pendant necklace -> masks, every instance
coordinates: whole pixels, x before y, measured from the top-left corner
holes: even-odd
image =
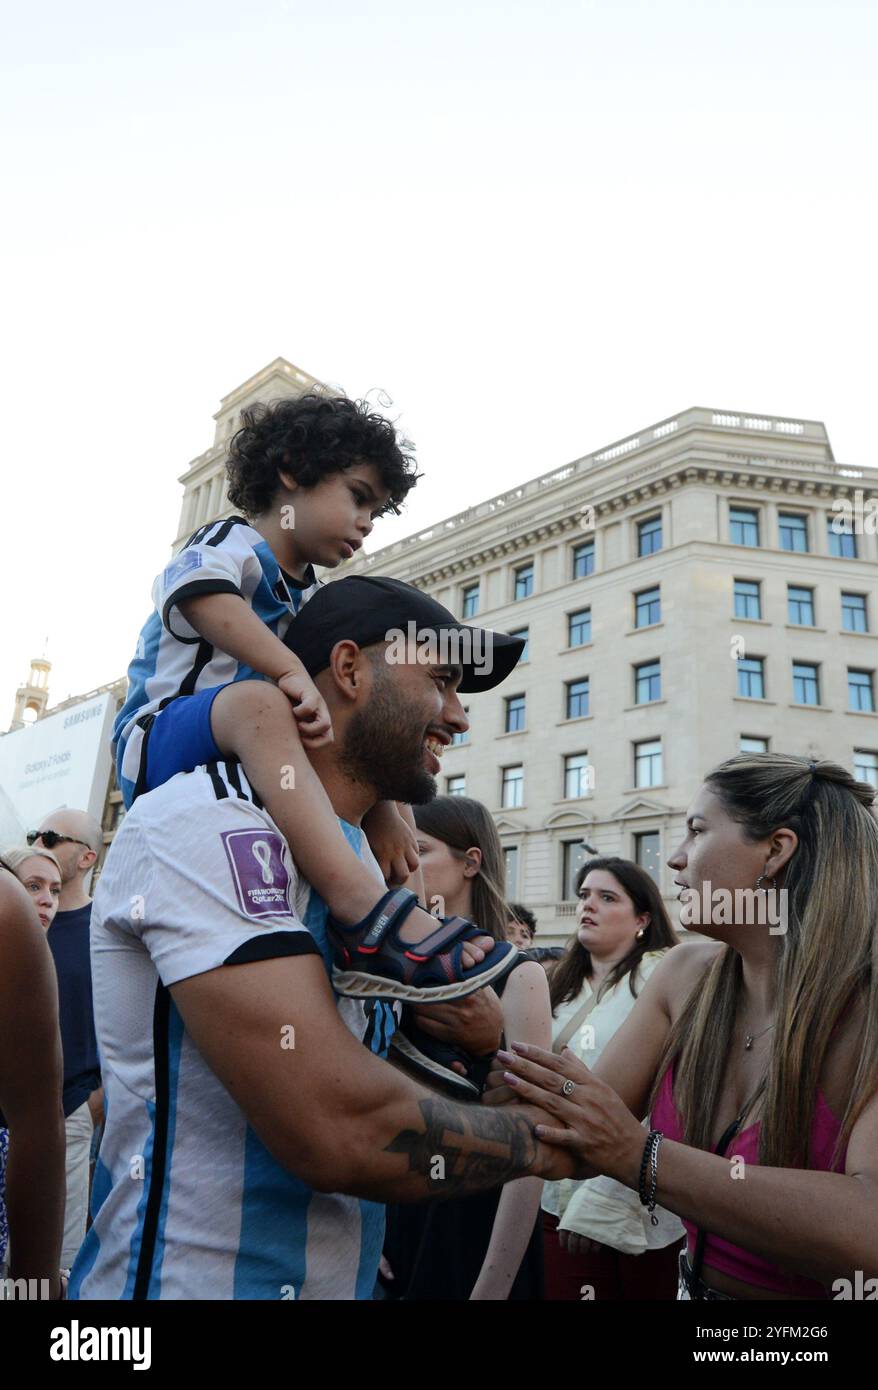
[[[775,1026],[774,1021],[759,1032],[755,1034],[747,1033],[745,1037],[744,1050],[751,1050],[754,1041],[762,1036],[773,1027]]]

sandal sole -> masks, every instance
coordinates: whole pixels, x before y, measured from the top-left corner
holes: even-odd
[[[479,1098],[480,1093],[479,1088],[465,1078],[429,1058],[413,1045],[406,1036],[397,1030],[390,1042],[390,1054],[397,1053],[402,1063],[421,1080],[440,1082],[445,1086],[452,1086],[455,1092],[463,1097]]]
[[[332,985],[336,993],[347,997],[420,1003],[441,1002],[462,998],[489,984],[512,968],[517,954],[511,952],[492,968],[482,972],[473,980],[463,980],[447,984],[420,988],[395,980],[356,970],[341,970],[333,965]]]

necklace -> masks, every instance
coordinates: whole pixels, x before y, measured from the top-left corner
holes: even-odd
[[[753,1042],[762,1036],[773,1027],[775,1026],[774,1021],[759,1032],[755,1034],[747,1033],[745,1037],[744,1049],[748,1051],[752,1049]]]

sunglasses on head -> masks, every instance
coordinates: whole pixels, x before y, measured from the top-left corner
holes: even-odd
[[[33,846],[37,841],[41,841],[44,847],[51,850],[58,844],[64,842],[77,843],[86,848],[91,849],[89,845],[82,841],[66,835],[61,834],[52,830],[48,830],[44,832],[28,832],[26,838],[28,846]]]

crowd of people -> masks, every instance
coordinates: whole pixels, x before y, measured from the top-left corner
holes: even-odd
[[[681,942],[652,876],[624,857],[594,854],[577,875],[577,927],[564,949],[542,947],[528,906],[506,900],[500,840],[489,810],[472,798],[436,795],[443,749],[468,726],[461,698],[500,685],[521,657],[521,639],[465,626],[422,590],[379,575],[318,580],[359,549],[381,513],[397,509],[417,479],[411,451],[382,416],[343,397],[308,396],[249,409],[229,449],[229,498],[241,515],[203,525],[157,579],[113,738],[126,812],[90,900],[87,888],[102,846],[101,828],[80,810],[57,810],[0,858],[0,1260],[10,1280],[42,1280],[51,1299],[717,1300],[830,1298],[834,1280],[878,1274],[878,830],[871,789],[834,763],[780,754],[742,754],[707,772],[688,809],[685,836],[668,861],[682,894],[722,889],[751,907],[769,892],[786,896],[783,934],[736,906]],[[401,658],[390,632],[432,634]]]

